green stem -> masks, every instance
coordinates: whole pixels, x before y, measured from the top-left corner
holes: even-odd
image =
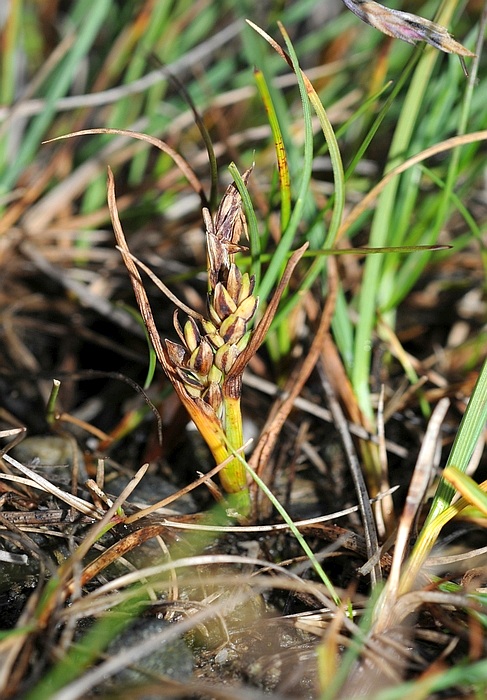
[[[247,484],[247,476],[245,467],[240,460],[235,458],[228,464],[224,467],[220,473],[220,481],[225,491],[233,496],[232,505],[240,515],[245,516],[249,514],[251,506],[250,493]],[[231,451],[241,448],[243,444],[243,428],[240,401],[240,397],[224,396],[224,431]]]

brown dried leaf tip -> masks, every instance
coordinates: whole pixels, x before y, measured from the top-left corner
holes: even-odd
[[[171,362],[190,396],[203,398],[224,422],[224,389],[225,379],[229,376],[236,360],[247,346],[250,338],[249,326],[255,315],[259,299],[253,295],[255,277],[241,272],[234,262],[235,253],[246,249],[239,244],[242,233],[246,232],[246,222],[240,195],[234,183],[228,187],[213,220],[207,209],[203,210],[207,236],[208,291],[207,301],[208,317],[199,319],[199,323],[191,316],[181,327],[176,310],[173,323],[182,344],[166,340],[166,347]],[[247,170],[243,178],[246,184],[251,171]]]

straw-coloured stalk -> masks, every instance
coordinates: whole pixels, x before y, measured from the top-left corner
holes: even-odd
[[[253,276],[241,272],[234,261],[235,254],[243,249],[238,242],[247,228],[240,195],[234,183],[229,186],[214,217],[204,208],[203,213],[206,228],[208,277],[207,317],[202,316],[176,299],[156,276],[129,252],[117,212],[113,176],[109,170],[108,181],[108,201],[116,238],[131,278],[140,310],[158,358],[179,397],[210,449],[218,465],[243,446],[242,419],[240,407],[242,376],[245,367],[264,339],[274,316],[280,299],[295,266],[307,247],[303,246],[292,255],[272,298],[260,322],[254,329],[250,328],[258,307],[258,298],[253,294],[255,282]],[[162,343],[156,328],[148,299],[143,286],[138,267],[144,270],[158,286],[189,317],[182,326],[175,310],[174,324],[181,343],[168,340]],[[231,505],[239,516],[247,516],[251,509],[250,494],[244,465],[237,459],[232,459],[220,472],[221,485],[228,494],[232,494]],[[250,174],[248,170],[242,178],[245,184]]]

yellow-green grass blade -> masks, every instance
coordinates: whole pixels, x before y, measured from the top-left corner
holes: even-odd
[[[289,169],[285,145],[282,133],[275,108],[273,102],[264,74],[261,70],[255,68],[254,75],[258,90],[265,108],[273,137],[279,175],[279,180],[281,200],[281,229],[285,230],[288,225],[291,213],[291,186]]]
[[[469,402],[466,409],[448,459],[446,467],[453,465],[460,471],[465,472],[467,468],[481,433],[485,428],[487,420],[487,359],[483,365]],[[450,504],[455,492],[454,487],[443,479],[439,485],[426,521],[425,527]]]
[[[462,494],[463,498],[487,517],[487,495],[472,478],[459,469],[454,465],[449,465],[444,471],[443,478],[451,484],[458,492]]]

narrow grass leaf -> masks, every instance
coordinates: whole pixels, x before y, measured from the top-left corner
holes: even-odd
[[[433,675],[428,674],[417,681],[409,681],[398,686],[384,690],[379,690],[368,696],[366,700],[404,700],[404,698],[428,698],[437,693],[450,689],[458,688],[462,695],[470,689],[475,693],[478,689],[477,698],[483,698],[487,689],[487,660],[483,660],[469,664],[457,664],[452,668],[441,668]]]
[[[460,471],[465,472],[467,468],[478,440],[487,423],[487,359],[483,365],[463,417],[451,451],[447,461],[446,468],[453,464]],[[426,528],[430,522],[450,504],[455,492],[454,487],[442,479],[436,493],[424,527]]]
[[[462,496],[457,502],[441,511],[436,517],[423,527],[419,536],[415,544],[410,558],[402,574],[398,591],[398,596],[403,595],[410,592],[414,586],[419,575],[433,547],[437,542],[440,533],[444,526],[454,518],[465,511],[470,514],[472,508],[469,501]],[[481,484],[476,485],[479,490],[487,492],[487,480]]]
[[[255,279],[255,286],[256,294],[259,295],[259,286],[261,275],[261,264],[262,260],[261,251],[260,239],[257,220],[250,194],[242,177],[235,164],[231,163],[228,168],[242,199],[247,223],[248,235],[250,244],[251,264],[251,272]]]
[[[127,304],[120,303],[119,305],[130,314],[143,330],[148,346],[149,360],[149,364],[146,377],[143,386],[145,390],[149,388],[152,382],[156,370],[157,358],[148,334],[147,329],[139,312],[138,312]]]
[[[12,0],[4,9],[5,13],[2,19],[2,52],[0,56],[1,73],[0,88],[0,104],[9,105],[14,101],[16,89],[16,81],[18,80],[17,65],[15,54],[18,49],[20,35],[22,27],[22,0]]]
[[[355,337],[354,363],[351,377],[360,407],[369,420],[373,420],[373,409],[370,398],[369,378],[372,347],[372,338],[379,296],[386,299],[385,281],[382,277],[383,259],[376,257],[367,258],[358,303],[358,320]],[[410,145],[415,125],[434,64],[434,55],[424,55],[417,66],[400,115],[390,149],[386,171],[391,170],[401,162]],[[374,216],[369,240],[372,247],[387,245],[390,236],[395,230],[395,220],[399,183],[398,179],[388,184],[381,195]],[[394,287],[393,280],[388,280],[390,287]]]
[[[277,115],[269,89],[262,71],[255,69],[254,74],[258,90],[264,105],[273,137],[279,175],[279,180],[281,200],[281,226],[282,230],[286,229],[288,225],[291,213],[291,186],[289,169],[286,150],[281,129]]]
[[[447,481],[473,506],[487,516],[487,496],[473,479],[451,463],[443,472],[443,478]]]
[[[341,606],[342,602],[339,596],[336,592],[331,581],[324,571],[316,557],[290,516],[273,493],[241,455],[234,452],[235,457],[241,462],[247,472],[266,496],[267,496],[295,537],[303,550],[308,557],[316,572],[324,584],[333,600],[337,606]]]
[[[306,88],[295,52],[289,42],[288,49],[291,53],[289,58],[282,49],[265,31],[247,19],[248,24],[270,44],[274,49],[292,68],[296,76],[299,88],[303,113],[304,143],[301,171],[301,179],[296,200],[287,229],[283,233],[281,240],[277,246],[271,261],[258,289],[263,299],[267,298],[271,290],[275,284],[284,264],[286,258],[290,251],[302,220],[312,173],[313,147],[313,134],[310,105]]]

